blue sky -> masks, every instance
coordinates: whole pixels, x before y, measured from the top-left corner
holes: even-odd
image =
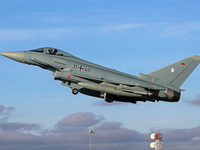
[[[134,147],[141,150],[149,148],[149,143],[152,142],[149,137],[151,133],[160,130],[164,135],[164,145],[166,150],[175,149],[179,149],[186,150],[191,145],[193,150],[199,149],[200,125],[200,85],[200,67],[198,66],[181,88],[187,90],[182,95],[179,103],[169,103],[161,102],[157,103],[145,102],[147,103],[139,102],[136,105],[132,104],[118,103],[108,104],[102,99],[90,97],[80,94],[74,96],[68,88],[61,86],[60,81],[54,81],[51,72],[42,69],[37,67],[25,65],[16,62],[0,56],[0,117],[1,121],[0,126],[0,147],[6,150],[28,148],[32,150],[39,149],[56,149],[60,150],[64,149],[89,149],[89,140],[88,129],[95,129],[93,144],[98,150],[105,149],[131,149]],[[134,75],[141,73],[145,74],[192,55],[200,55],[199,46],[200,48],[200,2],[196,0],[191,1],[181,0],[161,0],[135,1],[127,0],[123,1],[117,0],[113,1],[99,0],[65,0],[53,1],[37,0],[33,1],[19,0],[0,0],[0,52],[28,50],[46,46],[58,48],[83,59],[111,68]],[[177,147],[173,146],[175,140]]]

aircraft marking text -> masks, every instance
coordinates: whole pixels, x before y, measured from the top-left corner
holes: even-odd
[[[83,66],[73,65],[73,69],[78,69],[79,71],[83,71],[83,70],[87,72],[90,72],[91,70],[91,68],[84,68]]]

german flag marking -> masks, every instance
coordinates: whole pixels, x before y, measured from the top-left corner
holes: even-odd
[[[180,64],[183,66],[185,66],[185,63]]]

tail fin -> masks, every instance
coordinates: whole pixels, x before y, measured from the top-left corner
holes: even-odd
[[[160,78],[158,82],[161,82],[165,84],[171,85],[176,87],[180,87],[193,71],[198,65],[200,62],[200,56],[196,55],[194,55],[189,57],[172,64],[157,70],[147,74],[148,75],[153,76],[159,78]]]

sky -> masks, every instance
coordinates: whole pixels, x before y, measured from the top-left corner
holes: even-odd
[[[89,150],[89,137],[88,130],[91,129],[95,132],[92,136],[92,149],[99,150],[125,150],[145,150],[150,149],[149,144],[154,141],[150,139],[150,135],[159,131],[163,134],[164,150],[198,150],[200,146],[200,78],[200,67],[199,65],[180,88],[186,90],[181,93],[180,101],[176,103],[158,102],[139,102],[135,104],[114,102],[109,104],[102,99],[87,96],[81,94],[73,95],[70,89],[61,85],[60,81],[54,81],[53,77],[51,72],[35,66],[30,66],[16,62],[0,56],[0,149],[7,150],[19,150],[23,149],[36,150],[72,150]],[[22,0],[0,0],[0,52],[22,51],[45,47],[54,47],[91,62],[137,76],[138,73],[146,74],[192,55],[200,55],[200,2],[196,0],[146,0],[142,1],[122,0],[62,0],[54,1],[36,0],[32,1]]]

